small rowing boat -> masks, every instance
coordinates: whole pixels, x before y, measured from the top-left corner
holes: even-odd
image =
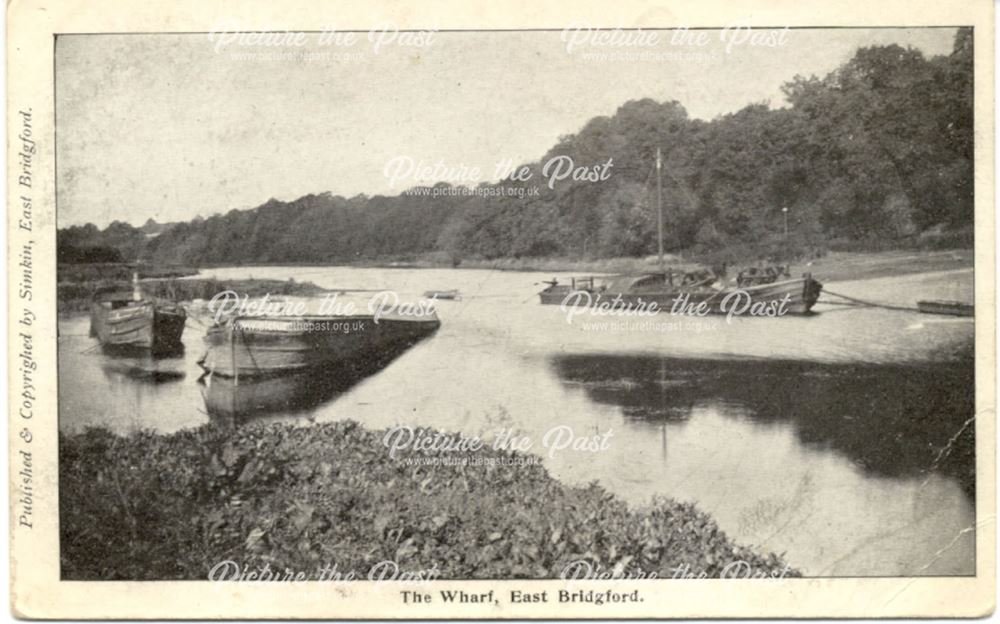
[[[971,317],[974,316],[974,305],[957,301],[941,300],[924,300],[916,302],[918,309],[921,313],[947,315]]]
[[[461,300],[460,290],[455,289],[450,290],[429,290],[423,293],[423,298],[442,300]]]
[[[148,350],[154,354],[165,354],[179,351],[184,347],[181,338],[186,321],[186,311],[178,305],[143,298],[138,286],[138,280],[134,277],[132,293],[119,287],[100,288],[92,297],[90,334],[98,339],[104,349],[133,349]]]

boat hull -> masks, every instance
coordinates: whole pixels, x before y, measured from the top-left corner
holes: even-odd
[[[602,306],[612,309],[632,310],[637,309],[653,310],[652,303],[658,311],[680,314],[693,314],[699,311],[709,314],[755,315],[762,307],[770,309],[781,309],[781,314],[808,314],[815,304],[822,289],[822,284],[808,276],[800,278],[743,288],[701,289],[654,290],[639,292],[616,292],[587,290],[575,290],[565,285],[554,285],[539,293],[541,304],[576,306]]]
[[[167,353],[183,349],[182,336],[186,321],[186,312],[178,306],[161,305],[148,301],[142,301],[114,309],[109,309],[97,302],[93,304],[91,312],[91,335],[97,338],[105,349],[113,350],[117,349],[126,350],[134,349],[147,350],[157,353]]]
[[[426,291],[423,295],[425,298],[439,300],[461,300],[461,296],[459,290],[448,290],[444,291]]]
[[[214,375],[239,378],[284,375],[365,358],[375,353],[409,346],[436,330],[441,325],[436,316],[427,316],[417,319],[380,318],[377,323],[372,316],[343,316],[339,317],[280,317],[234,319],[210,328],[205,338],[206,353],[199,363],[206,371]]]

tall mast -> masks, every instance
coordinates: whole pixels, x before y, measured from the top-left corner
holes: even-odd
[[[658,259],[661,270],[663,265],[663,223],[662,200],[662,192],[661,177],[660,173],[662,164],[661,161],[661,150],[657,146],[656,157],[657,188],[658,224]]]

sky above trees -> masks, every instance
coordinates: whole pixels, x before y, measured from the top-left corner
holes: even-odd
[[[117,219],[139,225],[151,217],[160,222],[183,220],[326,191],[346,197],[397,193],[385,175],[386,163],[402,155],[424,163],[479,169],[482,181],[491,181],[499,161],[530,162],[541,159],[565,136],[579,132],[591,118],[612,115],[629,100],[679,101],[691,119],[709,120],[763,102],[773,109],[789,105],[782,87],[797,75],[822,77],[850,60],[860,46],[894,44],[917,49],[927,57],[951,53],[955,29],[813,29],[788,31],[781,46],[736,44],[709,30],[706,45],[678,44],[666,30],[652,46],[568,46],[564,32],[434,33],[423,42],[389,42],[376,48],[364,32],[351,44],[322,44],[314,33],[303,47],[286,48],[224,42],[220,35],[60,36],[56,46],[59,227],[89,222],[103,226]],[[623,58],[626,53],[647,53],[647,59]]]

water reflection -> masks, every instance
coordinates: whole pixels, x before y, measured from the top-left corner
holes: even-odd
[[[626,419],[653,424],[659,422],[682,423],[706,408],[731,419],[747,420],[762,425],[791,422],[802,445],[813,449],[836,450],[868,474],[883,477],[915,477],[934,471],[959,479],[963,489],[972,499],[975,485],[974,439],[974,364],[971,357],[950,363],[905,365],[829,364],[799,361],[757,360],[674,359],[649,356],[567,355],[551,359],[558,376],[567,384],[581,386],[593,402],[620,407]]]
[[[147,352],[112,350],[102,349],[105,358],[100,367],[105,377],[109,382],[130,381],[142,383],[159,384],[174,382],[182,380],[186,377],[186,371],[179,368],[182,364],[183,350],[169,354],[151,355]]]
[[[343,394],[364,379],[380,371],[427,335],[423,335],[408,341],[391,343],[378,352],[371,352],[347,362],[290,374],[251,378],[243,377],[238,380],[206,374],[198,379],[208,416],[228,426],[234,426],[280,414],[288,416],[305,416],[309,421],[314,418],[313,410]]]
[[[199,379],[202,328],[185,331],[188,351],[181,359],[151,362],[106,357],[87,336],[86,317],[61,318],[59,342],[59,426],[68,433],[99,425],[123,434],[146,429],[167,433],[221,419],[234,425],[250,420],[355,420],[374,430],[398,425],[427,426],[484,437],[502,427],[523,432],[537,444],[553,426],[568,425],[582,435],[614,429],[608,452],[545,454],[544,465],[556,479],[578,486],[597,481],[632,505],[644,505],[655,495],[693,502],[717,520],[721,529],[740,543],[785,555],[788,561],[811,576],[975,574],[972,427],[972,369],[973,321],[886,310],[825,307],[812,318],[712,320],[708,331],[686,324],[681,332],[607,328],[604,318],[569,323],[557,306],[538,305],[536,284],[552,274],[468,270],[244,267],[214,271],[225,278],[307,279],[327,288],[389,289],[416,296],[433,286],[459,288],[463,299],[438,305],[443,325],[436,335],[368,377],[327,369],[304,381],[285,379],[275,387],[227,389],[217,386],[218,400]],[[915,299],[972,299],[971,271],[886,278],[830,285],[830,289],[864,299],[911,305]]]
[[[185,353],[185,348],[184,343],[152,351],[146,347],[142,347],[131,345],[123,345],[101,344],[97,347],[101,352],[110,358],[145,360],[155,361],[182,358]]]

